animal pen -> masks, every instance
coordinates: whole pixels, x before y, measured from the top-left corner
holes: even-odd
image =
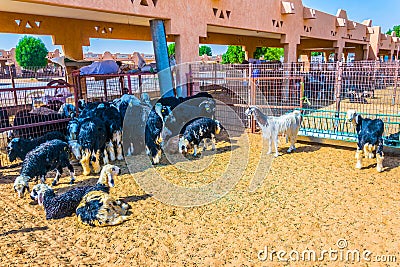
[[[12,75],[0,77],[0,167],[8,166],[12,164],[8,159],[6,148],[9,139],[13,137],[34,138],[40,136],[49,131],[60,131],[66,134],[68,121],[70,120],[70,116],[60,109],[63,104],[71,104],[77,107],[77,103],[78,99],[84,99],[88,102],[101,101],[111,101],[125,93],[140,94],[145,91],[152,97],[159,97],[159,91],[157,75],[149,73],[104,75],[93,75],[81,76],[78,71],[72,74],[72,84],[65,82],[65,77],[63,72],[59,75],[51,75],[47,72],[36,69],[28,71],[23,71],[21,75],[15,76]],[[12,131],[13,136],[9,136]],[[77,108],[74,112],[78,112]]]
[[[297,63],[287,64],[277,63],[229,65],[195,63],[191,65],[191,80],[194,90],[208,90],[214,93],[215,97],[225,103],[217,109],[217,118],[223,118],[227,116],[230,108],[234,109],[241,119],[243,124],[253,132],[257,130],[255,121],[247,118],[244,113],[245,109],[250,105],[260,106],[267,115],[279,116],[294,109],[302,110],[303,118],[299,136],[302,140],[336,144],[356,141],[356,133],[354,127],[345,118],[347,110],[354,109],[364,117],[382,119],[385,124],[385,130],[384,135],[385,145],[394,148],[400,148],[400,143],[398,139],[388,141],[388,135],[400,132],[400,95],[398,87],[399,81],[399,62],[374,62],[364,61],[349,63]],[[239,125],[228,125],[233,128]]]

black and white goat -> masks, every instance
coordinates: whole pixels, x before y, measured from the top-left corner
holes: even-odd
[[[108,141],[107,136],[107,128],[105,122],[97,117],[91,118],[86,118],[81,122],[80,129],[78,136],[78,143],[82,149],[82,157],[80,161],[82,166],[84,175],[90,175],[90,162],[92,165],[94,173],[99,173],[101,169],[100,164],[101,155],[105,155],[103,161],[108,162],[107,155],[107,151],[105,151],[106,143]]]
[[[170,131],[172,136],[178,135],[182,130],[185,124],[186,124],[192,120],[203,117],[213,118],[215,114],[215,101],[211,99],[207,99],[200,102],[191,100],[186,101],[176,106],[172,111],[175,119],[172,123],[171,120],[167,120],[165,126]]]
[[[346,119],[350,122],[356,127],[357,139],[357,149],[355,157],[357,161],[356,166],[357,169],[361,169],[363,156],[367,158],[374,158],[374,151],[376,151],[377,165],[376,167],[378,172],[383,172],[383,162],[384,158],[383,147],[383,140],[384,124],[381,119],[374,119],[364,118],[354,110],[348,110],[346,115]]]
[[[29,139],[19,138],[15,138],[11,140],[6,148],[10,162],[12,162],[18,158],[22,160],[24,160],[27,153],[35,148],[41,144],[47,142],[47,141],[57,139],[65,142],[67,141],[65,136],[62,132],[55,131],[46,133],[42,136],[31,140]]]
[[[207,139],[210,139],[212,144],[212,150],[215,150],[215,135],[220,133],[222,127],[219,121],[208,118],[200,118],[192,121],[186,128],[182,136],[180,137],[178,145],[180,153],[186,153],[193,148],[193,156],[197,156],[197,148],[199,144],[203,141],[204,143],[203,147],[203,151],[207,149]]]
[[[69,169],[71,178],[70,182],[71,184],[75,181],[74,174],[74,170],[69,160],[69,153],[70,153],[68,144],[60,140],[55,139],[44,143],[40,145],[28,153],[22,164],[20,175],[14,180],[14,189],[18,194],[21,199],[24,195],[25,191],[30,189],[28,183],[31,179],[40,177],[42,183],[44,183],[47,172],[54,170],[58,171],[52,185],[56,185],[63,171],[63,167],[67,167]]]
[[[103,166],[101,173],[96,185],[91,185],[73,188],[61,194],[56,195],[51,187],[45,184],[38,184],[34,186],[30,195],[32,199],[37,201],[39,205],[43,206],[46,214],[46,219],[58,219],[70,216],[73,214],[85,195],[93,191],[109,193],[110,187],[114,187],[114,180],[121,172],[119,167],[110,164]]]
[[[275,157],[279,157],[278,148],[278,135],[282,133],[286,135],[286,142],[290,141],[290,146],[287,152],[290,153],[296,149],[295,144],[300,127],[301,123],[301,112],[295,109],[292,113],[285,114],[279,117],[272,116],[268,116],[262,113],[258,107],[252,106],[245,111],[245,115],[249,116],[253,115],[257,123],[262,131],[263,138],[268,140],[269,145],[267,154],[271,154],[272,150],[272,142],[274,143],[275,151]]]
[[[160,160],[162,151],[162,144],[163,140],[162,136],[164,129],[164,125],[167,118],[172,115],[170,107],[157,103],[151,111],[147,120],[145,130],[145,138],[146,154],[152,157],[152,164],[158,164]]]

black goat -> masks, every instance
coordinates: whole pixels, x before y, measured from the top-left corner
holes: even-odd
[[[149,116],[146,123],[145,133],[145,137],[146,153],[151,156],[152,160],[152,164],[158,164],[160,160],[162,149],[162,144],[163,140],[162,135],[164,129],[164,125],[165,121],[170,115],[171,111],[170,107],[157,103],[154,107],[150,112]]]
[[[86,118],[82,120],[78,137],[78,144],[82,147],[83,153],[80,162],[83,168],[83,174],[86,175],[90,174],[90,168],[89,164],[92,163],[93,170],[96,174],[100,172],[100,157],[105,148],[107,140],[107,128],[105,122],[97,117],[91,118]],[[104,156],[107,157],[107,153],[105,150]]]
[[[67,167],[69,169],[71,178],[70,183],[74,183],[74,170],[69,161],[69,155],[70,153],[68,144],[58,139],[43,143],[28,153],[24,161],[23,162],[20,174],[15,180],[14,185],[14,190],[18,193],[19,197],[24,197],[25,190],[29,190],[28,182],[34,178],[40,177],[42,182],[45,183],[45,175],[52,170],[56,170],[57,172],[56,176],[52,184],[56,185],[63,171],[63,167]]]
[[[42,136],[31,140],[29,139],[19,138],[15,138],[11,140],[7,147],[7,151],[10,162],[12,162],[18,158],[22,160],[24,160],[27,153],[35,148],[41,144],[47,142],[47,141],[57,139],[65,142],[67,141],[65,136],[62,132],[54,131],[46,133]]]
[[[381,119],[376,119],[372,120],[368,118],[362,118],[360,114],[357,114],[355,110],[348,110],[346,117],[348,121],[353,123],[356,128],[357,138],[358,138],[357,147],[356,157],[357,161],[356,168],[361,170],[362,166],[362,159],[364,155],[367,158],[374,158],[374,152],[376,149],[377,167],[377,171],[382,173],[383,169],[383,162],[384,158],[383,147],[383,140],[384,124]]]
[[[215,113],[215,102],[210,99],[204,100],[199,103],[199,101],[193,101],[192,99],[182,103],[178,105],[173,109],[174,121],[168,120],[166,122],[165,127],[170,131],[172,136],[179,134],[182,130],[183,126],[190,121],[197,118],[206,117],[213,118]]]
[[[109,193],[110,187],[114,187],[114,178],[121,172],[119,167],[111,165],[105,165],[102,170],[100,177],[96,185],[92,185],[73,188],[62,194],[56,195],[51,187],[45,184],[39,184],[34,186],[30,195],[32,199],[37,201],[39,205],[43,205],[45,210],[47,220],[52,219],[58,219],[70,216],[75,213],[76,209],[84,196],[90,192],[99,191]]]
[[[396,132],[398,133],[391,134],[387,137],[385,143],[386,145],[395,146],[399,146],[400,144],[400,132]]]
[[[215,135],[220,133],[223,128],[219,122],[219,121],[208,118],[199,118],[190,123],[186,128],[184,132],[182,137],[180,137],[178,147],[179,145],[179,153],[186,153],[193,148],[193,156],[197,156],[197,147],[202,140],[204,142],[203,151],[207,148],[206,139],[211,139],[212,145],[212,150],[215,150]]]

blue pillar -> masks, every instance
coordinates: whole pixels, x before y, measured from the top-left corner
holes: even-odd
[[[165,97],[174,96],[173,87],[173,79],[170,67],[166,37],[165,29],[163,20],[150,20],[150,25],[155,56],[156,64],[158,75],[160,90],[161,97]]]

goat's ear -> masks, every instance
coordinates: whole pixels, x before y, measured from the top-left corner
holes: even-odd
[[[43,206],[44,196],[44,192],[40,191],[38,194],[37,201],[40,206]]]
[[[361,115],[357,114],[354,114],[354,117],[353,117],[356,124],[360,124],[359,123],[361,119]]]
[[[108,183],[110,187],[114,187],[114,181],[113,176],[110,171],[109,173],[108,171],[107,175],[108,179]]]

